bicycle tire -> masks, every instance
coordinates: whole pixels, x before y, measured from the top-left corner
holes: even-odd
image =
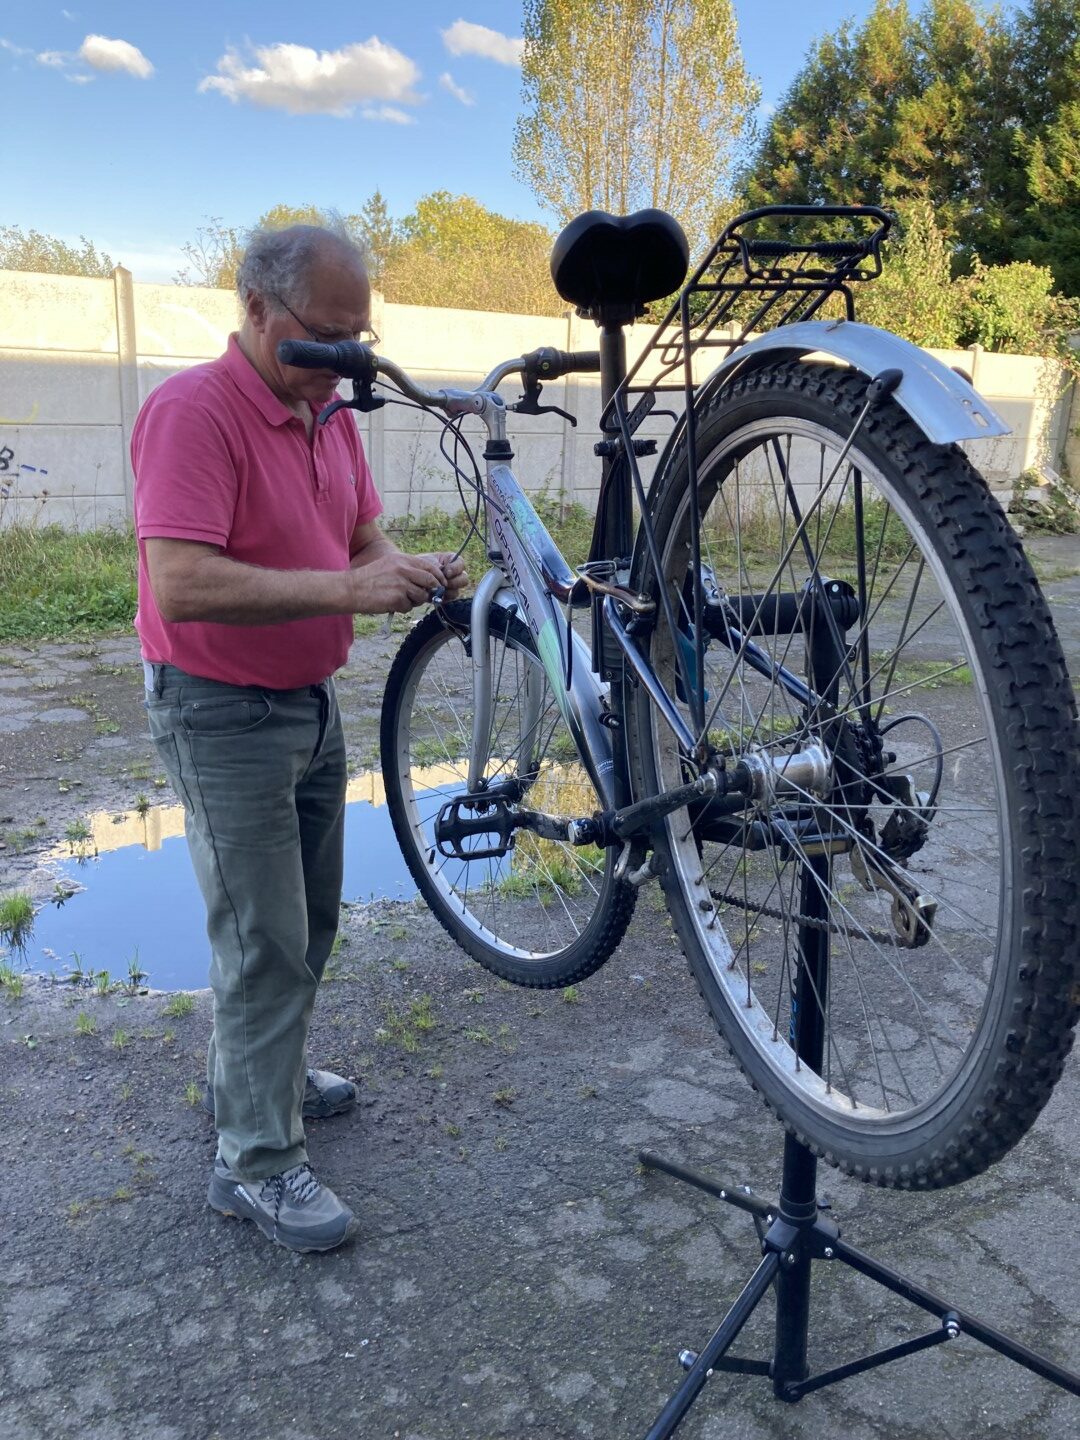
[[[613,874],[618,851],[576,847],[520,831],[503,857],[463,862],[440,854],[433,842],[433,819],[442,805],[466,794],[472,727],[472,662],[469,650],[469,602],[457,601],[429,612],[406,637],[390,669],[382,711],[380,744],[387,803],[398,842],[419,891],[444,928],[469,955],[498,977],[534,989],[567,987],[594,973],[617,948],[633,913],[636,891]],[[493,678],[492,753],[487,779],[509,780],[517,776],[523,729],[533,737],[525,798],[527,805],[559,814],[587,815],[600,806],[553,697],[527,626],[505,608],[493,604],[489,616]],[[526,679],[533,685],[536,709],[526,723],[523,710]]]
[[[830,1163],[865,1181],[894,1188],[936,1189],[976,1176],[1024,1136],[1051,1094],[1071,1047],[1080,1001],[1078,891],[1080,872],[1080,790],[1075,700],[1048,608],[1027,558],[996,500],[958,447],[933,445],[891,399],[870,411],[846,458],[837,461],[866,400],[867,379],[837,366],[785,361],[741,375],[708,398],[696,418],[704,562],[734,549],[739,596],[763,594],[761,576],[772,573],[773,592],[798,590],[800,557],[814,585],[830,574],[828,544],[841,559],[851,512],[840,489],[827,501],[830,464],[861,497],[862,533],[850,523],[854,573],[863,556],[858,632],[845,660],[843,721],[828,732],[863,753],[878,745],[877,773],[892,778],[910,764],[938,788],[897,804],[891,832],[880,793],[855,786],[833,750],[827,800],[808,792],[785,810],[828,852],[828,919],[817,923],[832,953],[829,991],[815,1000],[829,1034],[818,1073],[794,1059],[790,1010],[798,964],[799,911],[793,874],[810,868],[810,841],[784,851],[775,838],[780,806],[773,800],[760,830],[744,824],[733,853],[730,823],[682,811],[668,818],[656,842],[667,905],[703,998],[741,1068],[789,1132]],[[734,758],[752,751],[772,764],[826,733],[819,708],[797,706],[774,665],[795,663],[804,640],[778,632],[757,642],[771,657],[767,675],[750,669],[745,649],[711,643],[705,657],[710,709],[737,693],[744,710],[717,742]],[[666,584],[682,595],[690,524],[686,440],[676,446],[654,482],[649,501]],[[626,691],[632,779],[639,794],[658,793],[686,774],[686,762],[640,688]],[[922,889],[905,943],[877,868],[887,860]],[[898,658],[881,662],[868,711],[862,644],[873,619]],[[658,624],[648,641],[653,662],[674,694],[674,648]],[[639,538],[631,584],[654,599],[660,592],[647,548]],[[895,864],[896,835],[917,816],[927,821],[923,844]],[[882,554],[913,589],[907,618],[898,621],[900,584],[886,592]],[[751,544],[779,535],[772,565],[762,565]],[[765,526],[755,508],[772,490],[775,513]],[[841,885],[844,844],[856,884]],[[805,551],[815,504],[818,551]],[[875,599],[866,588],[867,560],[873,550]],[[855,852],[871,882],[868,893],[855,874]]]

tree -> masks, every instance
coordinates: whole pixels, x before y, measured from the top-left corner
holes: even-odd
[[[350,229],[363,246],[367,255],[369,275],[373,285],[381,290],[385,270],[401,243],[400,227],[391,217],[385,200],[380,191],[376,190],[357,215],[349,218]]]
[[[174,284],[224,289],[234,289],[237,269],[243,253],[243,232],[237,228],[225,226],[220,218],[210,217],[206,226],[197,229],[195,240],[184,244],[181,248],[189,264],[174,275]]]
[[[744,183],[748,203],[872,203],[923,199],[933,204],[948,233],[954,234],[986,211],[990,175],[1010,162],[1011,137],[1002,124],[1002,66],[1007,49],[999,20],[983,16],[969,0],[931,0],[916,20],[904,0],[879,0],[859,29],[848,22],[819,40],[778,108]]]
[[[978,255],[987,266],[1026,261],[1051,270],[1058,286],[1080,295],[1080,104],[1080,2],[1034,0],[1010,15],[985,10],[973,0],[928,0],[916,18],[903,0],[879,0],[860,28],[848,23],[818,41],[776,112],[742,184],[746,203],[927,201],[953,248],[955,272],[972,271]]]
[[[388,302],[546,315],[560,314],[565,308],[550,281],[549,257],[553,237],[542,225],[510,219],[487,209],[473,198],[440,191],[424,196],[401,224],[398,239],[383,270],[382,289]]]
[[[618,213],[653,205],[675,214],[696,248],[708,237],[708,224],[717,205],[728,192],[744,147],[750,141],[760,89],[744,68],[731,0],[524,0],[523,113],[516,124],[513,151],[517,173],[563,225],[583,210],[599,208]]]
[[[75,247],[55,237],[33,230],[24,233],[19,226],[0,226],[0,269],[103,278],[110,277],[115,267],[113,259],[96,248],[85,236],[80,236],[81,246]]]

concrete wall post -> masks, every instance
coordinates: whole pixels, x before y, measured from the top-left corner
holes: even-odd
[[[139,406],[137,344],[133,282],[131,272],[119,265],[113,270],[118,361],[118,378],[127,518],[133,518],[133,500],[134,478],[130,454],[131,437]]]

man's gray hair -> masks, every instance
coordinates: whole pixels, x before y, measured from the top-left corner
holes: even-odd
[[[295,225],[282,229],[258,228],[249,233],[244,254],[237,270],[237,291],[244,307],[255,292],[277,305],[280,300],[301,305],[307,302],[310,275],[317,261],[330,248],[339,252],[342,259],[366,269],[365,249],[352,238],[339,219],[333,218],[325,225]]]

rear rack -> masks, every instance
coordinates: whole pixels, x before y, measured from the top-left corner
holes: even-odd
[[[654,440],[635,441],[634,434],[647,417],[665,415],[671,422],[667,449],[685,428],[688,464],[694,664],[695,683],[679,644],[676,619],[666,586],[660,588],[664,622],[670,631],[683,694],[687,697],[696,733],[704,732],[703,641],[705,608],[700,557],[696,400],[699,393],[693,369],[697,351],[719,349],[718,364],[753,332],[811,320],[834,295],[842,298],[845,319],[854,320],[853,285],[876,278],[882,271],[880,247],[892,223],[888,213],[873,206],[769,206],[743,213],[727,226],[698,267],[622,383],[616,388],[601,415],[601,428],[616,440],[612,448],[623,455],[644,538],[656,573],[661,573],[661,560],[638,457],[656,453]],[[809,219],[831,222],[830,228],[854,233],[805,239]],[[657,397],[665,392],[683,392],[684,411],[657,409]],[[603,600],[608,625],[615,629],[615,602],[610,595]],[[605,508],[605,490],[618,468],[613,464],[605,473],[598,505]]]
[[[682,390],[688,408],[694,393],[692,358],[701,349],[718,349],[726,354],[741,345],[751,333],[812,319],[832,296],[842,297],[845,319],[855,319],[853,285],[875,279],[882,271],[880,248],[892,224],[891,215],[875,206],[763,206],[732,219],[705,256],[603,412],[601,423],[604,432],[621,436],[627,419],[631,433],[654,408],[658,392]],[[843,238],[805,238],[808,220],[846,223],[855,233]],[[652,375],[648,381],[639,378],[644,372]],[[628,406],[630,396],[642,397]]]

